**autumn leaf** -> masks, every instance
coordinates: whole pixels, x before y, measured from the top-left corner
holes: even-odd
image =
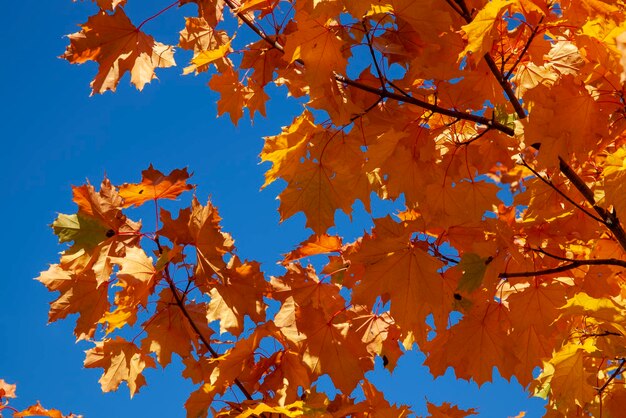
[[[15,398],[16,396],[15,392],[16,390],[16,384],[11,384],[7,383],[4,379],[0,379],[0,399],[5,398]]]
[[[473,408],[470,408],[466,410],[460,409],[458,406],[445,402],[438,406],[430,402],[427,402],[428,411],[431,418],[463,418],[472,415],[478,415],[477,411]]]
[[[154,315],[148,319],[143,324],[146,336],[141,342],[141,349],[156,353],[158,363],[163,367],[167,366],[171,361],[173,352],[183,358],[195,347],[200,347],[200,337],[192,326],[190,321],[177,304],[170,289],[165,287],[160,293]],[[206,305],[202,303],[186,302],[184,308],[196,327],[201,333],[203,338],[209,338],[213,332],[209,327],[206,318]]]
[[[493,40],[493,31],[496,21],[501,15],[506,7],[514,3],[514,0],[495,0],[487,3],[467,25],[463,26],[463,30],[468,39],[468,44],[459,56],[459,60],[464,57],[469,53],[475,54],[478,59],[490,51]]]
[[[444,374],[448,366],[453,367],[457,377],[464,379],[471,379],[480,385],[492,381],[493,368],[497,367],[500,375],[506,378],[513,375],[513,370],[518,361],[513,349],[514,345],[513,339],[508,336],[509,321],[509,315],[505,307],[494,302],[488,302],[473,307],[463,319],[448,330],[442,330],[435,339],[427,343],[426,348],[430,353],[425,363],[436,377]]]
[[[38,401],[36,404],[29,407],[21,411],[14,414],[13,417],[28,417],[32,416],[58,418],[63,418],[65,417],[59,410],[55,409],[47,409],[42,406]]]
[[[127,324],[134,324],[140,306],[146,307],[148,303],[148,298],[156,285],[160,277],[159,273],[155,268],[153,264],[152,258],[147,256],[141,248],[131,247],[126,249],[125,257],[110,257],[111,263],[119,266],[119,270],[116,275],[118,282],[113,286],[122,288],[115,295],[115,302],[116,306],[115,310],[111,312],[107,312],[100,322],[107,324],[107,334],[117,328],[121,328]]]
[[[145,378],[142,374],[143,370],[147,367],[155,367],[155,363],[153,359],[140,349],[134,343],[129,342],[118,336],[113,339],[106,339],[96,343],[95,347],[86,351],[86,356],[84,364],[84,368],[103,368],[104,372],[99,381],[104,392],[108,392],[117,390],[121,382],[125,381],[129,388],[131,398],[146,383]]]
[[[206,279],[215,273],[219,274],[222,269],[226,267],[223,257],[227,253],[232,251],[234,247],[234,243],[230,235],[221,231],[219,223],[221,219],[216,208],[209,202],[203,207],[195,198],[192,202],[191,212],[188,226],[189,230],[189,234],[193,237],[193,244],[196,248],[197,263],[196,272],[200,279]]]
[[[49,270],[41,273],[37,280],[44,284],[51,291],[60,291],[60,296],[50,304],[49,322],[53,322],[66,317],[70,314],[76,313],[80,314],[76,323],[75,334],[78,340],[92,338],[95,333],[98,323],[108,310],[109,306],[107,295],[107,286],[99,286],[94,273],[89,271],[84,273],[74,274],[63,269],[58,265],[52,265]]]
[[[414,331],[419,341],[424,341],[427,329],[424,320],[427,315],[434,314],[437,322],[447,316],[445,307],[439,302],[445,298],[443,280],[437,271],[442,267],[442,263],[429,255],[417,242],[410,239],[411,233],[407,225],[394,222],[390,217],[377,220],[373,234],[367,237],[356,252],[347,257],[351,263],[351,270],[357,272],[360,282],[353,292],[353,302],[373,306],[379,296],[391,303],[390,313],[398,326],[405,332]],[[355,269],[362,266],[362,273]],[[402,278],[398,281],[393,279]]]
[[[268,292],[268,285],[261,272],[259,264],[255,262],[247,262],[243,263],[234,256],[230,261],[226,269],[221,272],[224,278],[223,283],[215,284],[210,291],[211,298],[206,316],[209,322],[219,320],[221,333],[228,332],[236,336],[240,335],[244,328],[244,320],[246,316],[254,322],[264,322],[266,306],[262,299]]]
[[[154,169],[151,164],[148,169],[142,172],[142,182],[135,184],[125,184],[119,187],[119,194],[124,200],[123,207],[135,206],[139,206],[147,201],[161,199],[174,199],[184,192],[192,189],[193,185],[187,184],[186,181],[190,177],[186,169],[180,170],[174,170],[166,176],[159,171]]]
[[[304,362],[315,375],[327,374],[332,378],[335,385],[342,393],[349,394],[356,387],[362,373],[373,367],[371,357],[362,344],[359,337],[350,331],[350,327],[348,323],[329,321],[321,310],[314,308],[311,304],[297,309],[296,313],[298,328],[306,337],[302,344]]]
[[[322,235],[313,235],[306,240],[299,244],[295,250],[285,255],[283,262],[284,263],[315,255],[332,253],[340,250],[342,245],[340,237],[324,234]]]
[[[155,77],[154,68],[167,68],[175,65],[172,47],[157,42],[150,36],[143,33],[131,23],[122,8],[117,7],[112,16],[103,11],[90,17],[86,23],[81,25],[82,31],[69,35],[70,43],[63,57],[71,63],[83,63],[90,60],[98,62],[99,70],[91,85],[92,93],[103,93],[108,90],[115,91],[121,77],[127,72],[131,72],[131,82],[140,90]]]

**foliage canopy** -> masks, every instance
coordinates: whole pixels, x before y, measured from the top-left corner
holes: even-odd
[[[58,216],[52,226],[61,243],[71,243],[58,262],[38,278],[49,290],[61,292],[50,308],[50,322],[77,313],[76,339],[94,340],[83,365],[104,370],[100,382],[104,391],[115,390],[125,381],[133,396],[146,382],[141,372],[150,367],[166,367],[177,353],[185,365],[183,376],[198,385],[186,403],[188,417],[221,415],[243,416],[402,416],[410,414],[408,407],[391,405],[365,377],[378,355],[391,371],[405,350],[421,349],[435,377],[452,367],[457,377],[483,383],[491,381],[494,366],[507,380],[514,376],[530,393],[547,398],[546,416],[619,416],[626,407],[623,373],[626,367],[626,237],[621,220],[626,212],[626,133],[621,34],[626,31],[626,5],[623,1],[469,0],[179,0],[136,25],[125,13],[126,0],[94,0],[100,9],[73,35],[63,57],[72,63],[97,62],[99,68],[91,86],[94,95],[115,89],[126,71],[140,90],[155,77],[155,69],[174,66],[174,47],[153,40],[143,25],[175,6],[189,11],[177,47],[194,53],[183,74],[208,73],[210,88],[219,93],[218,114],[227,114],[235,124],[245,116],[264,115],[268,84],[284,86],[289,95],[307,102],[300,115],[277,135],[266,137],[260,160],[271,163],[265,177],[265,186],[281,178],[287,185],[279,197],[282,220],[302,211],[313,234],[283,258],[284,275],[266,278],[257,262],[237,258],[233,238],[221,229],[217,208],[195,197],[175,215],[160,207],[161,200],[183,198],[191,188],[186,169],[165,174],[151,167],[144,171],[141,182],[115,186],[105,179],[99,189],[89,184],[72,189],[78,213]],[[330,233],[338,209],[349,215],[358,199],[369,212],[372,198],[403,202],[402,212],[374,220],[374,229],[352,243]],[[156,228],[147,230],[127,216],[127,207],[154,204]],[[454,417],[474,414],[447,404],[427,406],[433,417]],[[316,379],[327,374],[341,394],[333,399],[315,388]],[[258,38],[254,43],[239,46],[236,33],[251,30]],[[232,389],[246,398],[238,402],[223,396]],[[129,327],[142,338],[127,339]],[[359,386],[363,396],[351,396]]]

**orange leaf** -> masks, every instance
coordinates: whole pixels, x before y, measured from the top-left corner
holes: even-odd
[[[463,418],[472,415],[478,415],[477,411],[473,408],[466,410],[461,410],[458,406],[445,402],[438,406],[432,403],[427,402],[427,406],[430,417],[435,418]]]
[[[49,270],[41,273],[37,280],[44,284],[51,291],[58,291],[62,294],[51,305],[49,315],[49,323],[65,318],[68,314],[79,313],[75,330],[75,334],[78,340],[93,338],[98,324],[100,320],[108,310],[109,306],[107,295],[108,286],[99,286],[92,270],[78,274],[74,274],[62,269],[59,265],[52,265]]]
[[[244,319],[246,315],[256,323],[264,321],[266,305],[263,301],[263,297],[267,292],[268,285],[260,268],[259,262],[248,262],[242,263],[238,258],[233,257],[225,270],[222,271],[223,283],[217,283],[210,290],[211,299],[206,316],[209,322],[219,320],[221,333],[228,332],[236,336],[240,335],[244,328]]]
[[[363,373],[373,368],[372,356],[368,353],[359,336],[351,330],[349,323],[334,321],[328,319],[322,310],[314,308],[312,304],[298,309],[296,314],[298,329],[307,338],[301,343],[304,351],[302,359],[316,377],[325,374],[330,376],[337,388],[344,394],[350,394],[362,377]]]
[[[411,226],[394,222],[391,217],[375,220],[376,226],[371,236],[366,237],[356,252],[346,256],[352,264],[349,271],[356,272],[361,281],[353,290],[353,302],[372,307],[379,296],[391,302],[390,312],[396,323],[405,333],[413,331],[420,342],[425,340],[427,328],[424,320],[430,313],[434,314],[436,323],[446,321],[448,312],[444,300],[450,300],[444,291],[444,282],[438,270],[444,265],[420,247],[420,242],[411,240]]]
[[[0,400],[3,398],[15,398],[16,396],[15,392],[16,390],[16,384],[8,384],[4,379],[0,379]]]
[[[453,367],[457,377],[464,379],[473,379],[479,386],[486,382],[492,382],[493,368],[497,367],[501,375],[506,378],[510,378],[513,374],[513,369],[518,361],[514,353],[514,340],[508,336],[509,321],[507,309],[496,302],[489,301],[475,306],[470,311],[462,320],[447,330],[438,331],[438,337],[424,345],[429,354],[425,363],[430,369],[432,374],[436,376],[443,375],[449,366]]]
[[[43,417],[60,418],[64,418],[63,414],[59,410],[55,409],[47,409],[42,406],[38,401],[36,404],[32,405],[26,409],[21,411],[14,414],[13,417],[25,417],[36,416]]]
[[[144,322],[143,326],[147,335],[141,342],[142,349],[156,353],[159,364],[164,367],[171,362],[172,352],[185,359],[192,350],[192,346],[200,347],[199,337],[176,302],[169,288],[164,288],[161,292],[157,301],[154,315]],[[201,332],[203,337],[209,339],[213,331],[209,328],[206,318],[206,312],[207,308],[205,304],[185,301],[185,309],[192,319],[195,325]]]
[[[71,63],[83,63],[90,60],[98,62],[99,70],[95,78],[91,83],[92,93],[103,93],[108,90],[115,91],[120,79],[127,71],[131,73],[131,82],[140,90],[155,77],[154,69],[158,67],[164,68],[174,66],[173,48],[155,41],[152,37],[143,33],[131,23],[122,8],[117,7],[112,16],[103,11],[90,17],[86,23],[81,25],[82,31],[69,35],[70,43],[62,57],[66,59]]]
[[[150,165],[148,169],[142,172],[142,182],[134,184],[125,184],[120,187],[119,194],[124,200],[122,207],[139,206],[147,201],[159,199],[174,199],[184,191],[191,190],[193,186],[185,182],[190,176],[185,169],[178,169],[174,170],[167,176],[155,169]]]
[[[315,255],[337,252],[341,249],[341,237],[324,234],[322,235],[312,235],[306,240],[299,244],[296,249],[285,255],[285,256],[282,262],[284,264],[288,262]]]
[[[116,391],[122,381],[126,381],[130,391],[131,399],[146,382],[144,376],[141,374],[146,367],[155,367],[155,363],[153,359],[140,349],[133,343],[125,340],[118,336],[114,339],[106,339],[96,343],[95,347],[86,351],[86,358],[84,364],[84,368],[103,368],[104,372],[99,381],[104,392]]]

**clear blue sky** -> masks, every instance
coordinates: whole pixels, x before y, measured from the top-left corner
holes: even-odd
[[[275,261],[311,233],[304,229],[304,218],[300,215],[279,226],[276,196],[282,187],[276,184],[259,193],[266,167],[258,164],[263,136],[275,134],[292,119],[300,106],[276,94],[268,106],[268,119],[257,118],[252,126],[244,120],[235,128],[227,118],[216,119],[215,95],[206,88],[207,76],[181,76],[184,59],[181,54],[177,68],[157,72],[161,80],[152,82],[140,93],[130,86],[127,77],[122,80],[117,93],[90,98],[89,82],[95,74],[96,65],[72,66],[58,58],[68,41],[62,36],[77,30],[76,26],[95,10],[89,2],[27,0],[8,4],[0,19],[0,30],[6,47],[2,66],[1,161],[5,191],[2,200],[3,238],[0,242],[5,267],[0,282],[0,378],[18,384],[18,399],[12,403],[19,408],[40,400],[46,406],[83,414],[86,418],[131,417],[183,417],[183,404],[193,386],[181,377],[179,361],[166,370],[148,370],[148,383],[132,401],[123,385],[117,393],[103,394],[97,381],[102,369],[82,369],[84,351],[92,346],[87,342],[74,343],[72,319],[46,326],[48,304],[55,297],[33,278],[57,260],[61,249],[49,226],[58,212],[75,213],[70,186],[81,184],[88,178],[97,185],[105,172],[116,183],[139,181],[141,171],[151,163],[164,172],[183,166],[193,171],[199,199],[210,197],[222,214],[224,229],[234,236],[240,257],[262,261],[265,272],[276,273]],[[478,389],[474,383],[454,383],[452,372],[434,382],[421,363],[420,354],[406,353],[393,376],[379,366],[370,378],[392,401],[412,404],[418,413],[424,413],[425,397],[436,404],[445,401],[458,402],[462,408],[477,407],[483,417],[507,417],[525,410],[528,417],[542,416],[543,401],[529,398],[518,384],[509,384],[499,379]],[[147,24],[144,29],[164,43],[175,43],[185,15],[194,12],[191,5]],[[167,5],[169,0],[142,1],[130,0],[129,16],[136,22]],[[368,226],[368,218],[361,216],[352,227],[343,217],[336,232],[350,236]]]

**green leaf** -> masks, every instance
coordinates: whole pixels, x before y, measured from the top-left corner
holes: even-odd
[[[481,284],[484,277],[489,260],[489,258],[483,258],[476,254],[472,253],[467,253],[462,256],[461,260],[457,266],[463,273],[458,285],[458,290],[470,293],[477,289]]]
[[[59,243],[74,241],[75,246],[88,249],[94,248],[100,243],[108,238],[113,231],[110,231],[108,226],[93,218],[78,214],[69,215],[63,214],[59,214],[57,218],[51,225],[55,233],[59,238]]]

